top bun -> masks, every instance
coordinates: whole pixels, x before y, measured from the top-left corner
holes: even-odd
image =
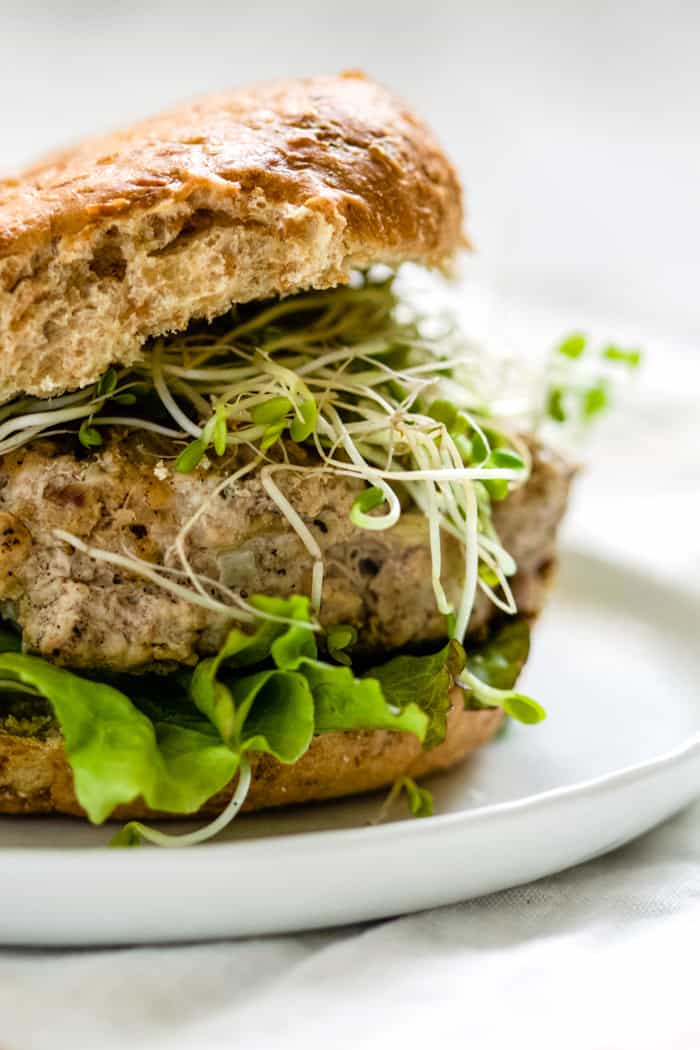
[[[353,269],[412,260],[432,267],[446,264],[461,243],[461,191],[455,171],[424,124],[394,95],[359,73],[262,84],[230,94],[211,95],[101,139],[90,139],[0,183],[0,403],[22,392],[47,397],[94,382],[111,363],[132,364],[148,336],[184,329],[192,318],[214,318],[235,303],[344,284]]]

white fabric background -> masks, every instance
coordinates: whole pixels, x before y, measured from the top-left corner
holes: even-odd
[[[697,1006],[697,941],[700,928],[700,807],[694,807],[649,836],[607,858],[538,883],[473,902],[366,927],[241,943],[72,953],[3,953],[0,957],[0,1011],[3,1045],[9,1049],[162,1047],[204,1050],[234,1046],[252,1048],[399,1047],[426,1046],[500,1048],[515,1046],[551,1050],[697,1050],[700,1040]]]
[[[629,406],[601,430],[593,451],[596,466],[580,484],[568,538],[646,561],[652,569],[700,588],[700,416],[698,412],[700,311],[697,282],[700,65],[697,61],[700,9],[693,3],[511,2],[355,3],[342,8],[318,0],[250,5],[122,0],[120,4],[67,0],[46,4],[30,1],[0,10],[1,168],[17,165],[39,150],[199,90],[281,73],[364,65],[410,97],[437,126],[464,174],[481,258],[477,272],[492,292],[492,310],[480,319],[489,337],[508,348],[543,344],[571,326],[592,326],[598,334],[645,344],[650,365]],[[150,1048],[392,1046],[530,1047],[547,1050],[698,1050],[697,966],[700,920],[700,803],[649,835],[610,856],[547,880],[478,901],[393,921],[313,934],[207,945],[74,952],[4,951],[0,953],[0,1046],[5,1050]]]

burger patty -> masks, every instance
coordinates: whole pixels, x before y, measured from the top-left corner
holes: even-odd
[[[66,530],[92,546],[162,565],[180,529],[236,464],[205,464],[192,474],[174,473],[161,448],[138,435],[111,436],[102,448],[83,457],[57,443],[38,442],[0,460],[0,615],[20,625],[25,649],[68,667],[135,671],[191,664],[219,646],[232,620],[175,596],[143,578],[79,552],[55,537],[54,529]],[[350,522],[350,508],[363,482],[309,472],[279,471],[274,479],[314,535],[323,553],[325,568],[321,624],[350,623],[359,630],[358,651],[371,654],[437,639],[445,634],[445,619],[435,608],[426,518],[409,505],[394,528],[384,531],[364,531]],[[246,596],[309,594],[313,560],[265,490],[254,472],[214,496],[187,537],[187,555],[195,572]],[[519,565],[512,587],[521,612],[534,615],[543,603],[545,574],[553,559],[556,531],[566,505],[571,467],[557,455],[532,441],[533,467],[529,482],[494,506],[494,522],[504,545]],[[449,597],[457,601],[464,567],[458,543],[447,535],[443,541],[443,573]],[[470,633],[482,632],[497,610],[483,594],[479,594],[469,626]],[[316,465],[307,453],[297,447],[290,451],[302,467]]]

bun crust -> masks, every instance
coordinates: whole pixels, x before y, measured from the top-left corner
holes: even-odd
[[[267,755],[258,755],[253,764],[253,778],[244,811],[358,794],[387,786],[403,774],[418,777],[452,766],[489,739],[501,725],[503,714],[499,709],[465,711],[461,705],[461,691],[455,689],[454,704],[448,716],[448,730],[445,742],[425,752],[412,734],[383,731],[328,733],[315,737],[307,753],[294,765],[283,765]],[[44,741],[0,734],[0,814],[58,813],[76,816],[85,816],[75,796],[71,771],[58,734]],[[113,813],[113,819],[151,818],[173,814],[154,814],[140,800],[120,807]],[[231,796],[233,784],[206,802],[201,815],[212,815],[221,811]]]
[[[12,179],[0,180],[0,403],[22,392],[48,397],[93,382],[112,363],[133,363],[147,337],[185,328],[192,318],[214,318],[235,303],[342,284],[354,268],[413,260],[432,267],[446,264],[462,242],[461,190],[454,170],[425,125],[393,94],[360,74],[262,84],[233,93],[209,96],[103,138],[92,139],[53,156]]]

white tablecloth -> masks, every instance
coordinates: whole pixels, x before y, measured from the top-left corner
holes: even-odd
[[[476,901],[392,921],[317,933],[203,945],[92,951],[0,951],[0,1046],[5,1050],[66,1050],[163,1047],[192,1050],[233,1046],[319,1050],[330,1047],[431,1045],[466,1048],[536,1047],[540,1050],[699,1050],[700,1012],[698,1005],[698,945],[700,941],[700,802],[649,835],[609,856],[557,876]],[[700,580],[700,540],[697,533],[700,484],[700,429],[696,401],[700,378],[698,358],[658,346],[634,407],[608,426],[597,466],[582,483],[572,537],[641,555],[670,577]]]
[[[4,952],[0,957],[0,1045],[6,1050],[65,1050],[159,1047],[205,1050],[222,1047],[269,1048],[402,1047],[423,1046],[491,1048],[530,1047],[546,1050],[696,1050],[700,1045],[697,963],[700,928],[700,805],[696,805],[653,833],[610,856],[552,878],[476,901],[383,923],[328,932],[208,945],[77,952]]]

